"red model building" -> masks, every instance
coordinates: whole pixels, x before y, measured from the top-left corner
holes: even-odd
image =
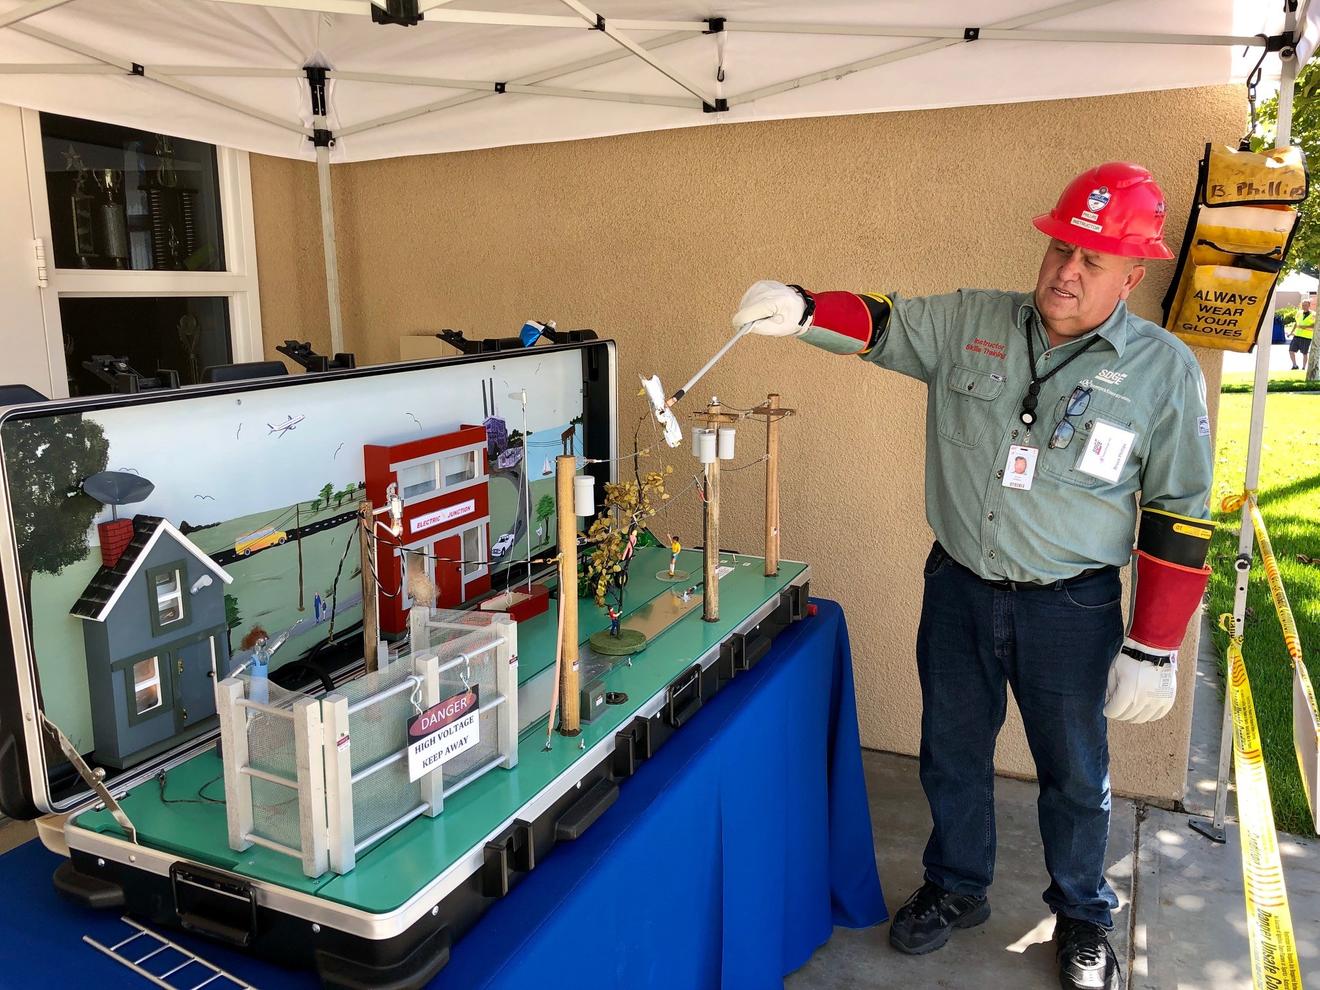
[[[454,608],[490,591],[490,552],[487,436],[485,426],[464,426],[454,432],[399,444],[364,446],[366,493],[374,508],[385,506],[388,486],[393,482],[403,503],[403,532],[397,543],[382,529],[377,527],[376,555],[379,619],[382,634],[401,634],[408,629],[408,574],[422,571],[435,583],[437,607]]]

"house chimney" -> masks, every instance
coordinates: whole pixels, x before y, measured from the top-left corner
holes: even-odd
[[[103,565],[108,568],[113,568],[134,537],[134,519],[128,519],[115,519],[100,523],[98,529]]]

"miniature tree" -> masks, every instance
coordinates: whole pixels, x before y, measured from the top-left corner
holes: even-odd
[[[633,558],[633,552],[647,521],[657,513],[659,503],[671,498],[665,490],[665,476],[672,473],[672,465],[667,465],[663,473],[656,471],[638,476],[637,480],[604,484],[605,495],[601,511],[588,530],[587,542],[594,547],[585,567],[585,579],[597,605],[603,607],[612,594],[619,611],[624,610],[628,568]]]

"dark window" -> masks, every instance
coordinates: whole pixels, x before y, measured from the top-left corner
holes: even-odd
[[[98,354],[124,358],[141,375],[152,376],[160,369],[177,370],[181,384],[197,384],[206,367],[232,363],[227,301],[224,297],[61,297],[59,303],[71,396],[112,393],[113,387],[82,366]]]
[[[212,145],[152,132],[47,113],[40,114],[44,163],[56,267],[71,269],[102,269],[224,271],[225,263],[215,149]]]

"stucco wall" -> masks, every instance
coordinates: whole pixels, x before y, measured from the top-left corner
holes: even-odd
[[[620,342],[623,444],[644,408],[633,392],[638,373],[659,372],[672,389],[731,333],[728,319],[746,285],[767,276],[814,287],[892,290],[911,295],[974,287],[1030,288],[1045,242],[1028,224],[1076,171],[1104,159],[1132,159],[1150,166],[1169,193],[1170,244],[1179,244],[1204,141],[1234,142],[1245,126],[1242,90],[1219,87],[1070,101],[743,124],[349,165],[333,169],[346,345],[362,364],[398,360],[400,336],[456,326],[480,337],[513,334],[526,318],[555,319],[561,327],[588,326]],[[783,429],[783,556],[812,562],[815,593],[842,601],[851,626],[863,743],[868,747],[914,754],[919,742],[919,694],[913,657],[922,561],[931,540],[922,509],[923,396],[917,383],[789,341],[742,341],[693,394],[748,407],[773,388],[799,413]],[[252,167],[267,350],[287,336],[302,336],[327,349],[314,172],[305,164],[254,158]],[[1161,723],[1112,730],[1113,780],[1118,791],[1164,799],[1181,797],[1188,743],[1193,665],[1184,663],[1179,704]],[[726,475],[723,544],[755,553],[761,547],[761,471]],[[1030,775],[1030,756],[1015,709],[999,745],[998,766],[1006,773]],[[1136,311],[1154,318],[1173,266],[1156,265],[1133,299]],[[699,542],[695,498],[684,497],[669,515],[686,542]],[[740,460],[756,457],[760,432],[748,424],[740,432]],[[1200,354],[1214,399],[1219,375],[1218,355]],[[696,464],[680,449],[675,478]]]

